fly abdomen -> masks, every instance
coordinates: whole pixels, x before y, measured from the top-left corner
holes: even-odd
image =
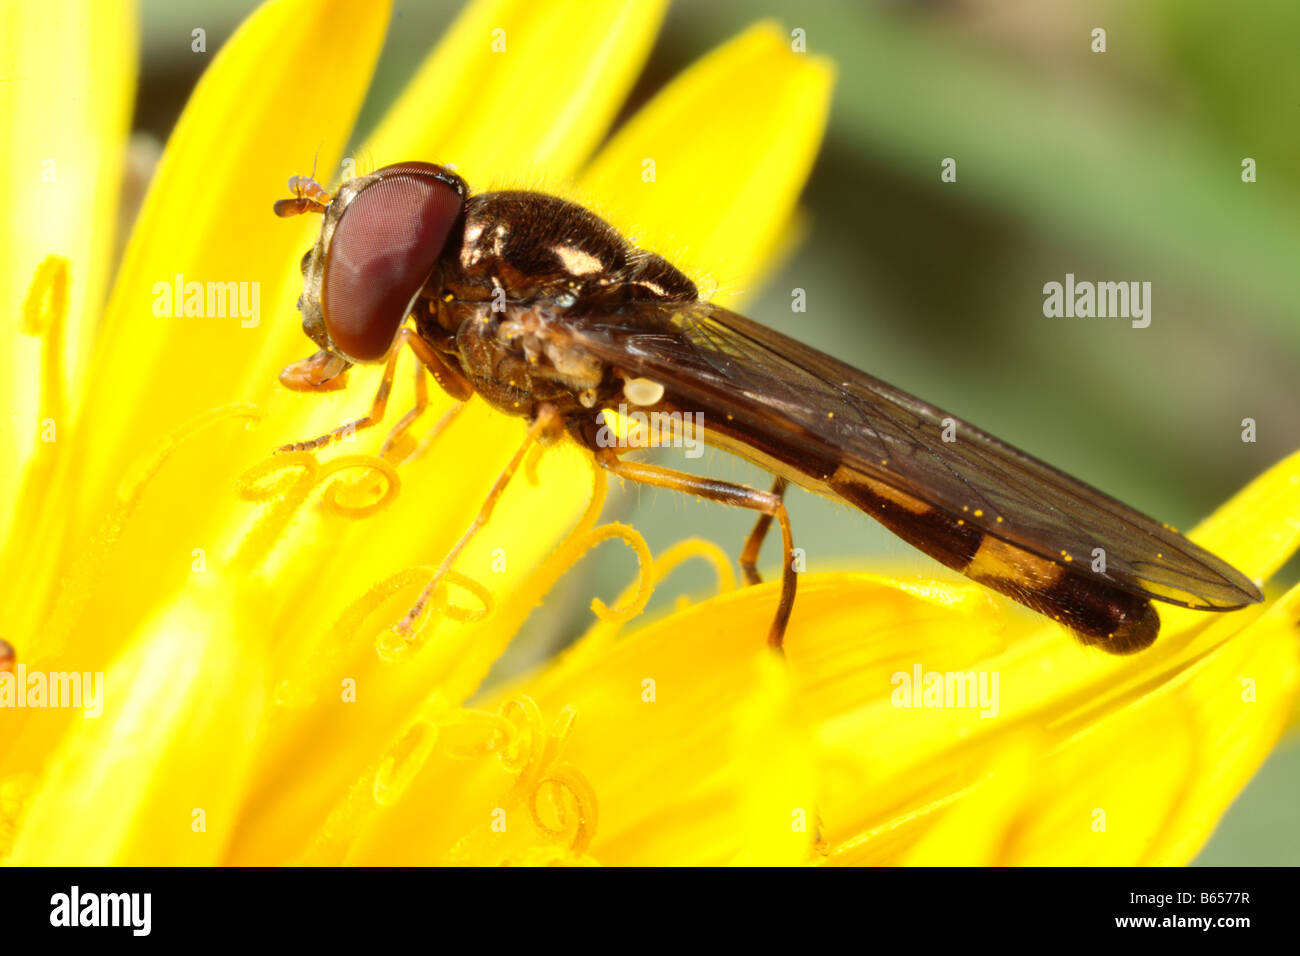
[[[841,468],[828,481],[829,487],[840,497],[854,505],[904,540],[951,569],[964,573],[979,549],[985,534],[978,528],[913,496],[847,468]]]
[[[1159,630],[1159,619],[1150,601],[1001,540],[965,520],[884,483],[842,470],[829,483],[837,494],[886,526],[889,530],[940,563],[1068,627],[1081,643],[1117,654],[1129,654],[1151,645]]]
[[[1129,654],[1145,648],[1155,641],[1159,628],[1159,618],[1149,600],[1022,549],[984,532],[983,540],[973,559],[962,571],[969,577],[1067,626],[1081,643],[1116,654]]]

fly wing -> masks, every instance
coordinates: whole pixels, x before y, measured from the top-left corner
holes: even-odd
[[[632,377],[645,377],[665,385],[665,403],[678,410],[703,413],[706,439],[724,431],[744,438],[718,443],[765,466],[780,462],[803,485],[835,496],[846,480],[878,483],[958,518],[1005,542],[1132,593],[1198,609],[1227,610],[1262,600],[1259,589],[1240,572],[1170,528],[943,411],[808,346],[725,309],[704,302],[656,303],[626,305],[613,314],[567,315],[563,325],[572,342]],[[1105,550],[1105,572],[1092,571],[1095,548]],[[743,431],[724,423],[744,423]]]

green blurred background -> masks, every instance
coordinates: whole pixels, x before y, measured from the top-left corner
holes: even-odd
[[[628,106],[629,114],[684,67],[755,20],[769,17],[806,31],[809,52],[833,58],[840,73],[827,137],[804,198],[800,243],[745,309],[749,314],[941,406],[1175,526],[1188,528],[1271,463],[1300,447],[1300,327],[1293,285],[1300,256],[1300,64],[1300,6],[1295,0],[1114,2],[997,0],[890,2],[731,1],[676,3]],[[197,3],[145,0],[145,50],[136,121],[138,131],[164,140],[207,59],[189,53],[189,31],[203,25],[215,51],[254,4],[248,0]],[[1285,742],[1234,805],[1198,862],[1205,864],[1300,864],[1300,745]],[[859,514],[796,491],[789,510],[810,571],[855,568],[930,575],[938,567]],[[593,593],[610,599],[633,575],[633,561],[623,548],[608,546],[586,560],[534,616],[506,668],[535,660],[582,631]],[[641,529],[656,551],[692,533],[711,538],[735,554],[752,518],[668,492],[613,490],[609,512]],[[398,0],[387,47],[356,135],[359,142],[455,15],[458,2]],[[1152,323],[1142,330],[1121,319],[1049,319],[1042,316],[1043,284],[1071,272],[1080,279],[1152,282]],[[696,471],[766,485],[767,479],[744,463],[710,452]],[[682,592],[679,574],[656,597],[652,612]],[[791,314],[790,289],[807,290],[808,312]],[[957,158],[957,183],[939,181],[942,158]],[[1241,442],[1241,420],[1257,421],[1257,443]],[[1257,183],[1240,181],[1245,156],[1258,163]],[[1090,52],[1095,27],[1107,32],[1107,52]],[[1296,580],[1295,561],[1281,577]]]

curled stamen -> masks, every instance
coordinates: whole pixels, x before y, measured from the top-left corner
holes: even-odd
[[[361,455],[352,455],[333,459],[323,466],[317,480],[321,481],[340,471],[356,467],[368,469],[366,474],[352,482],[336,479],[327,486],[322,501],[323,506],[331,513],[350,518],[366,517],[386,507],[396,496],[400,488],[400,480],[396,468],[383,458]],[[346,495],[374,495],[375,473],[383,478],[379,498],[363,504],[352,504],[344,500]]]
[[[22,329],[25,334],[42,337],[41,409],[43,418],[50,418],[62,424],[64,407],[62,381],[62,336],[66,319],[69,264],[67,258],[51,254],[46,257],[37,268],[23,305]],[[41,444],[52,446],[53,442]]]
[[[440,735],[441,717],[449,708],[446,702],[435,693],[428,698],[401,738],[387,751],[375,773],[372,794],[377,803],[388,807],[397,803],[433,753]]]
[[[508,770],[520,773],[522,777],[527,769],[540,763],[542,754],[538,752],[537,743],[546,736],[540,709],[531,697],[521,694],[503,702],[499,709],[500,715],[509,720],[518,730],[511,746],[501,749],[498,755]]]
[[[479,759],[490,756],[515,745],[516,726],[502,714],[477,710],[463,709],[455,712],[442,722],[438,752],[456,759]]]
[[[321,505],[331,513],[350,518],[365,517],[387,506],[398,492],[401,483],[396,471],[390,463],[378,457],[361,455],[338,457],[322,465],[311,452],[299,451],[277,454],[258,463],[236,479],[236,493],[245,500],[272,504],[266,513],[246,535],[235,558],[236,562],[252,565],[263,559],[286,531],[296,513],[302,508],[315,488],[331,476],[350,468],[365,468],[365,477],[351,483],[335,480],[325,490]],[[375,493],[372,487],[363,487],[377,472],[384,480],[377,498],[359,505],[345,501],[346,494]]]
[[[68,260],[51,254],[38,266],[23,305],[21,331],[41,338],[40,388],[38,410],[38,426],[32,451],[23,471],[12,515],[10,531],[0,553],[0,564],[12,570],[7,584],[28,603],[33,620],[29,627],[14,619],[26,616],[9,610],[6,625],[23,634],[38,626],[43,631],[47,612],[43,606],[50,598],[50,588],[41,584],[43,573],[53,568],[63,544],[71,510],[55,504],[63,499],[54,493],[56,485],[74,482],[68,453],[69,443],[55,440],[57,429],[67,428],[64,413],[61,339],[67,311]]]
[[[378,610],[379,606],[398,590],[410,587],[424,579],[424,568],[413,568],[402,572],[376,584],[364,595],[350,606],[333,630],[333,640],[337,645],[348,639],[349,635],[359,629],[366,618]],[[394,638],[391,628],[386,627],[373,638],[373,646],[380,659],[390,663],[399,660],[411,650],[412,644]]]
[[[569,570],[594,547],[607,540],[616,539],[623,541],[632,549],[638,560],[638,574],[635,593],[625,595],[611,608],[598,598],[593,598],[590,605],[592,610],[602,621],[620,623],[631,619],[642,611],[650,599],[653,589],[652,575],[653,557],[643,536],[632,527],[619,523],[610,523],[592,529],[571,534],[554,552],[537,574],[549,583]]]
[[[416,567],[395,574],[376,583],[346,609],[332,627],[326,641],[326,654],[339,653],[352,639],[354,634],[361,629],[367,618],[376,612],[382,604],[398,592],[423,581],[431,569]]]
[[[332,625],[319,646],[311,648],[307,658],[294,671],[300,675],[293,681],[283,680],[276,689],[275,701],[277,705],[291,709],[308,705],[315,699],[313,688],[323,685],[326,676],[355,642],[367,619],[379,611],[382,605],[396,594],[416,586],[427,579],[430,569],[416,566],[391,576],[375,584],[345,610]],[[473,594],[482,604],[477,608],[463,608],[457,605],[448,605],[443,610],[447,617],[461,623],[473,623],[489,615],[493,609],[492,595],[479,583],[453,571],[447,580]],[[373,641],[379,657],[387,662],[395,662],[410,650],[410,645],[390,646],[384,642],[391,632],[385,627]]]
[[[426,582],[433,569],[426,566],[417,566],[397,573],[376,583],[350,605],[332,626],[325,642],[326,658],[333,658],[350,645],[369,618],[380,610],[381,606],[396,594]],[[480,608],[470,609],[451,604],[438,605],[447,617],[460,623],[474,623],[487,617],[494,611],[494,600],[490,591],[477,581],[458,572],[452,571],[445,576],[444,583],[457,585],[472,594],[480,601]],[[374,643],[376,651],[382,659],[391,662],[405,655],[414,646],[407,642],[394,639],[390,628],[384,628],[376,637]]]
[[[459,623],[474,623],[486,617],[493,611],[493,600],[489,591],[478,582],[456,571],[446,570],[427,600],[411,633],[417,637],[409,637],[396,627],[388,627],[375,638],[374,646],[378,655],[387,662],[396,661],[424,644],[433,633],[425,624],[438,613]],[[454,584],[469,591],[479,598],[481,605],[480,609],[468,610],[448,601],[449,586]]]
[[[559,760],[576,720],[576,708],[564,706],[547,730],[540,708],[531,697],[521,694],[503,701],[498,712],[514,729],[513,741],[497,748],[497,754],[505,768],[519,774],[501,804],[507,807],[525,802],[536,826],[546,837],[554,839],[570,837],[570,854],[582,855],[594,836],[597,818],[597,802],[594,790],[579,770]]]
[[[265,412],[255,404],[238,402],[220,406],[206,411],[189,420],[165,437],[150,454],[138,460],[127,469],[118,489],[118,496],[120,501],[136,501],[144,488],[149,483],[178,448],[206,428],[231,419],[242,420],[247,424],[251,424],[265,417]]]
[[[449,571],[444,579],[449,583],[453,583],[468,591],[480,600],[481,606],[477,609],[468,609],[452,604],[447,604],[442,607],[444,614],[449,618],[460,623],[473,623],[488,617],[493,608],[493,597],[486,587],[474,579],[459,572]]]
[[[315,478],[318,467],[316,457],[304,452],[286,454],[266,459],[251,468],[236,479],[235,492],[245,500],[259,502],[269,501],[286,495],[294,485],[301,481],[304,474]],[[274,481],[265,481],[270,476],[277,476]],[[293,475],[294,470],[300,470],[299,474]]]
[[[104,567],[125,526],[138,508],[147,488],[180,446],[211,426],[233,419],[255,421],[264,414],[257,406],[246,403],[234,403],[206,411],[185,423],[165,438],[153,452],[128,470],[129,477],[119,487],[118,501],[87,546],[79,550],[47,625],[37,632],[41,653],[56,654],[96,590]]]
[[[553,724],[551,732],[554,738],[562,744],[567,742],[577,718],[577,709],[572,705],[567,705],[562,708]]]
[[[593,598],[590,605],[593,612],[603,621],[623,623],[638,615],[643,611],[651,596],[654,584],[651,572],[653,560],[649,547],[643,536],[632,527],[617,523],[611,523],[589,531],[585,542],[589,548],[605,540],[616,538],[622,540],[632,548],[638,560],[636,590],[632,599],[619,601],[611,608],[598,598]]]
[[[594,838],[597,822],[597,802],[594,789],[584,775],[572,765],[562,764],[551,769],[534,790],[530,804],[530,811],[535,824],[543,833],[552,838],[570,837],[570,853],[580,856],[585,853]],[[556,826],[551,826],[544,818],[545,808],[549,808],[556,818]],[[571,801],[573,805],[572,815],[566,805]]]
[[[437,741],[438,733],[437,728],[425,722],[418,722],[409,727],[399,742],[393,746],[383,759],[375,775],[373,790],[373,799],[383,806],[391,806],[398,802],[412,781],[432,754]]]
[[[504,713],[494,714],[480,711],[452,710],[442,697],[435,693],[427,699],[400,739],[385,753],[375,774],[373,790],[374,801],[389,807],[398,801],[435,751],[463,758],[481,756],[511,748],[518,734],[517,726]],[[462,743],[466,730],[475,731],[480,738],[479,742],[471,744]],[[540,723],[540,713],[535,719]]]
[[[576,710],[571,706],[563,707],[548,732],[544,727],[540,709],[532,698],[521,694],[502,703],[500,713],[511,720],[518,730],[515,745],[500,750],[498,755],[505,766],[519,774],[503,802],[507,807],[525,801],[535,824],[546,837],[559,838],[571,835],[570,853],[580,855],[586,851],[594,835],[597,816],[597,803],[594,790],[584,776],[575,768],[559,761],[576,719]],[[546,819],[547,809],[556,822],[554,826]],[[569,812],[567,805],[571,799],[573,812]]]
[[[717,593],[722,594],[734,590],[736,586],[735,573],[730,559],[724,550],[714,542],[698,538],[687,538],[671,546],[662,552],[655,561],[652,576],[656,586],[664,580],[682,564],[691,559],[698,558],[712,565],[717,579]]]
[[[39,265],[34,275],[24,302],[22,330],[27,335],[38,336],[54,330],[50,328],[51,323],[60,319],[66,311],[66,295],[69,265],[67,258],[50,253]]]
[[[586,463],[591,481],[591,491],[587,506],[564,540],[542,563],[538,568],[513,588],[498,610],[494,611],[497,627],[504,633],[513,632],[534,610],[559,579],[587,550],[588,545],[581,543],[588,532],[595,527],[608,493],[607,473],[597,465],[593,457],[584,455],[580,460]]]
[[[236,492],[246,500],[273,503],[266,513],[246,535],[235,556],[234,563],[250,567],[263,560],[288,527],[297,511],[306,501],[316,483],[319,467],[315,457],[305,452],[294,452],[267,459],[247,471],[236,482]],[[263,484],[263,479],[278,472],[284,472],[283,477],[269,484]]]
[[[340,858],[368,815],[356,799],[362,784],[376,805],[391,806],[398,802],[434,754],[461,759],[473,759],[496,755],[507,772],[517,774],[506,796],[496,804],[502,808],[525,806],[539,833],[549,841],[567,841],[568,847],[536,846],[523,851],[526,858],[556,863],[581,863],[596,831],[598,805],[594,789],[578,768],[559,760],[577,711],[565,706],[548,729],[537,703],[523,694],[503,701],[496,713],[450,707],[444,698],[435,693],[428,698],[398,740],[389,748],[372,774],[368,772],[330,816],[335,826],[324,829],[308,859]],[[452,858],[465,857],[482,838],[476,830],[462,839],[452,851]]]
[[[672,573],[690,559],[701,558],[712,565],[718,580],[718,593],[725,593],[736,588],[736,579],[729,557],[716,543],[696,538],[688,538],[673,545],[655,559],[648,575],[650,588],[656,588]],[[612,618],[597,622],[584,636],[577,646],[579,654],[596,654],[618,635],[627,619]],[[642,593],[647,588],[644,573],[620,594],[620,604],[629,601],[632,595]],[[684,596],[679,601],[679,605],[689,600]]]
[[[606,472],[589,456],[584,458],[591,472],[592,488],[588,506],[566,538],[511,596],[502,613],[507,620],[523,620],[562,576],[569,570],[594,546],[611,538],[618,538],[630,546],[637,555],[639,571],[637,591],[634,596],[623,598],[612,609],[598,599],[592,600],[591,609],[604,621],[620,622],[630,619],[643,610],[651,595],[652,588],[648,581],[648,574],[653,562],[649,548],[640,534],[628,526],[613,524],[595,527],[608,493]]]

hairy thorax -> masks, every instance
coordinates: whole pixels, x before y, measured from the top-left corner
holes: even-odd
[[[457,254],[448,259],[420,327],[443,341],[442,352],[455,361],[487,402],[510,414],[532,416],[540,402],[552,403],[570,420],[590,415],[622,388],[617,372],[582,350],[566,332],[566,321],[585,314],[612,314],[638,300],[692,301],[697,295],[693,282],[661,257],[635,248],[608,224],[580,206],[558,198],[535,193],[497,192],[470,198],[466,206],[463,239]]]

